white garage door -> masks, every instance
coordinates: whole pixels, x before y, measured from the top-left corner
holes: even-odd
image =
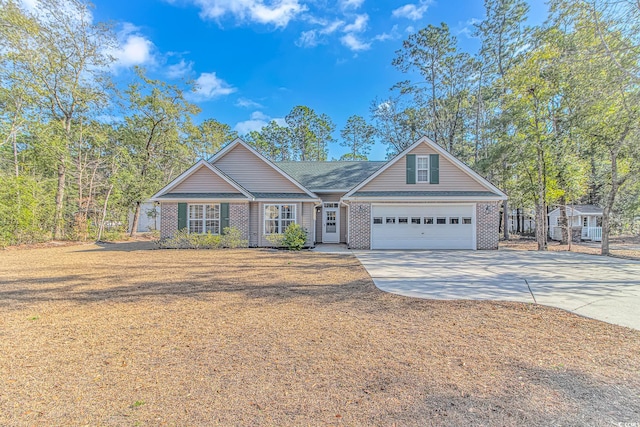
[[[372,240],[371,245],[372,249],[476,249],[475,204],[444,204],[442,205],[372,205]]]

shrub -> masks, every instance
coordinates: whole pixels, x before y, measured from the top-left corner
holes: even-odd
[[[178,231],[170,238],[164,239],[159,242],[160,248],[181,249],[210,249],[248,247],[248,241],[242,239],[240,230],[234,227],[225,227],[222,235],[215,235],[210,233],[202,234],[194,234],[190,233],[185,229]]]
[[[307,238],[307,231],[301,226],[299,224],[293,223],[286,228],[283,234],[274,234],[267,237],[268,241],[276,246],[286,247],[289,250],[301,250],[305,245]]]

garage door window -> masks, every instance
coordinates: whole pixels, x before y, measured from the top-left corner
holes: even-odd
[[[396,218],[394,217],[386,217],[386,224],[395,224],[396,222]]]
[[[446,224],[446,218],[444,217],[438,217],[436,221],[436,224]]]
[[[471,218],[469,217],[465,217],[463,218],[462,219],[462,223],[465,224],[471,224],[472,222],[471,223]]]
[[[401,224],[408,224],[408,218],[406,217],[399,217],[398,219],[398,223]]]
[[[412,217],[411,220],[411,224],[421,224],[421,218],[419,217]]]
[[[425,217],[424,219],[424,223],[425,225],[429,225],[434,224],[434,218],[432,217]]]
[[[460,223],[460,219],[457,217],[451,217],[449,221],[450,224],[458,224]]]
[[[373,218],[373,224],[383,224],[383,222],[382,217],[377,217]]]

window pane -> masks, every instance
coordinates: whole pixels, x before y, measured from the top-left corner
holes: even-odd
[[[278,221],[276,220],[266,220],[265,223],[265,234],[277,234],[278,232]]]
[[[421,224],[421,218],[419,217],[412,217],[411,219],[411,223],[414,224]]]
[[[220,224],[220,220],[207,220],[206,223],[206,231],[207,231],[213,234],[220,234],[220,230],[219,228]]]
[[[203,217],[203,205],[189,205],[189,218],[192,219],[202,219]]]
[[[203,233],[203,220],[190,220],[189,223],[189,232],[192,233]]]
[[[446,224],[446,218],[442,217],[438,217],[436,221],[436,224]]]
[[[427,169],[428,167],[428,162],[429,158],[427,157],[417,157],[417,168],[420,169]]]
[[[408,218],[406,217],[399,217],[398,219],[398,223],[401,224],[408,224]]]
[[[265,218],[272,219],[277,219],[279,216],[279,206],[273,205],[266,205],[265,208]]]
[[[471,224],[471,219],[470,217],[466,217],[462,219],[462,223],[465,224]]]
[[[434,221],[433,217],[425,217],[424,220],[424,224],[433,224],[434,222]]]
[[[220,205],[216,204],[212,204],[214,205],[206,205],[206,218],[209,219],[219,219],[220,215]]]
[[[383,222],[381,217],[374,217],[373,220],[373,224],[382,224]]]
[[[282,205],[280,210],[282,219],[290,219],[294,218],[293,213],[293,206],[291,205]]]
[[[281,229],[283,233],[285,231],[288,226],[294,223],[296,221],[290,220],[282,220],[281,223]]]
[[[451,217],[449,223],[452,224],[459,224],[459,218],[455,217]]]
[[[417,179],[419,182],[428,182],[428,170],[418,170],[418,174]]]
[[[386,217],[386,223],[389,224],[395,224],[396,222],[396,218],[394,217]]]

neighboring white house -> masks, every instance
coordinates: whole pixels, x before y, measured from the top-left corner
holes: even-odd
[[[512,210],[509,215],[509,233],[516,233],[531,234],[535,233],[535,228],[536,224],[535,219],[535,212],[530,210],[520,209],[520,212],[518,214],[518,210]],[[518,231],[518,220],[520,223],[520,228]]]
[[[138,226],[136,232],[147,232],[160,229],[161,219],[160,206],[161,205],[151,201],[147,201],[142,203],[140,211]],[[129,230],[133,221],[133,212],[131,212],[129,216]]]
[[[603,209],[595,205],[573,205],[566,208],[568,222],[572,224],[572,227],[581,227],[581,240],[601,241],[602,237],[602,223]],[[553,240],[562,241],[562,228],[559,223],[560,215],[560,208],[558,207],[549,213],[549,237]]]

